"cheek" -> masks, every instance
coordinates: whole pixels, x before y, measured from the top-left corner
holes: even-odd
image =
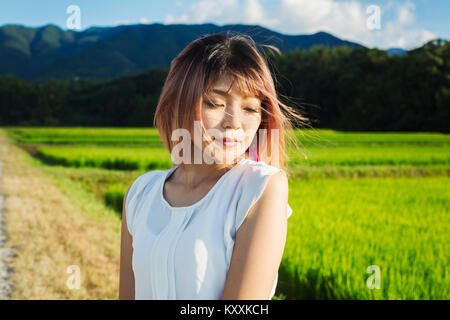
[[[259,127],[261,123],[261,117],[253,117],[248,119],[245,122],[243,128],[245,132],[247,139],[249,139],[251,141],[257,132]]]
[[[202,109],[202,114],[201,112],[202,118],[202,122],[203,126],[207,129],[213,128],[217,128],[219,127],[222,120],[223,115],[219,112],[212,110],[210,110]]]

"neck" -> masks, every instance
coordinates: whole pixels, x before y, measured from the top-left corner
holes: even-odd
[[[194,188],[203,182],[208,181],[217,181],[224,174],[234,166],[240,159],[236,159],[233,164],[215,164],[217,163],[209,164],[204,163],[200,164],[184,164],[178,167],[178,168],[174,173],[174,180],[182,184],[187,188]]]

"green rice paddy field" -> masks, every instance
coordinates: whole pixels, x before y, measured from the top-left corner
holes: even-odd
[[[279,280],[276,295],[276,299],[450,299],[450,222],[450,190],[449,185],[450,163],[450,135],[434,133],[384,133],[344,132],[308,129],[295,131],[301,149],[288,148],[289,162],[287,169],[290,179],[289,203],[294,211],[288,222],[288,237],[279,273]],[[139,128],[18,128],[7,128],[11,140],[35,156],[46,167],[62,177],[67,177],[115,208],[120,216],[123,194],[138,175],[149,170],[170,168],[170,156],[163,146],[155,129]],[[380,272],[368,271],[369,265]]]

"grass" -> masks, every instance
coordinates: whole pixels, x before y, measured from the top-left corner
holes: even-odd
[[[11,127],[7,130],[16,143],[29,144],[89,144],[114,145],[121,144],[162,146],[157,130],[152,128],[95,128],[75,127],[71,128],[65,127]]]
[[[83,143],[90,144],[111,144],[115,145],[122,144],[160,144],[160,139],[156,128],[147,128],[143,127],[133,128],[129,127],[125,128],[110,128],[104,127],[100,128],[92,127],[7,127],[8,132],[15,142],[19,143],[42,144],[79,144]],[[390,145],[394,144],[433,145],[450,145],[450,139],[449,135],[437,133],[425,133],[373,132],[347,132],[325,129],[303,129],[294,131],[298,139],[303,145],[332,147],[338,145],[346,145],[363,144],[367,145],[384,144]]]
[[[279,272],[279,280],[275,299],[448,299],[450,284],[447,268],[450,261],[449,228],[450,195],[448,185],[450,170],[450,136],[436,133],[372,133],[306,129],[295,131],[301,146],[300,152],[289,151],[290,159],[289,168],[290,186],[289,203],[294,211],[288,222],[288,239]],[[119,223],[123,196],[126,190],[138,175],[153,168],[167,169],[170,165],[168,152],[163,148],[155,129],[143,128],[8,128],[9,139],[38,157],[26,157],[29,165],[53,180],[52,184],[62,191],[78,209],[100,225],[110,220],[110,233],[120,239]],[[368,289],[366,283],[370,275],[366,272],[369,265],[378,265],[381,271],[381,289]],[[105,252],[112,256],[117,245],[103,246],[97,241],[94,251]],[[110,285],[104,294],[110,297],[115,285]],[[47,206],[56,211],[61,209],[51,202]]]
[[[289,149],[290,164],[288,169],[293,176],[305,178],[310,177],[373,177],[390,175],[395,176],[429,176],[445,174],[450,162],[450,135],[436,133],[342,132],[331,130],[302,129],[294,131],[300,143],[300,150]],[[116,169],[136,170],[167,169],[170,165],[170,156],[163,147],[156,129],[151,128],[73,128],[12,127],[7,129],[12,142],[22,145],[26,148],[34,148],[33,152],[48,164],[80,167],[89,166]],[[54,144],[65,144],[59,147]]]
[[[118,295],[120,236],[120,219],[113,210],[107,207],[90,193],[67,177],[46,169],[41,163],[18,148],[9,144],[1,133],[0,138],[0,158],[3,164],[2,188],[5,195],[6,225],[8,236],[6,247],[16,247],[16,254],[9,266],[13,271],[11,278],[13,284],[12,299],[117,299]],[[70,275],[67,271],[72,264],[80,267],[81,283],[80,289],[70,290],[66,283]]]
[[[326,166],[359,166],[366,165],[371,166],[390,165],[394,166],[403,165],[426,166],[431,165],[450,165],[450,148],[446,148],[442,146],[433,146],[425,145],[421,146],[415,145],[367,145],[362,144],[354,146],[320,147],[307,147],[302,154],[290,149],[290,155],[291,166],[313,166],[317,167]]]
[[[311,180],[307,181],[295,180],[290,183],[290,205],[294,211],[288,222],[288,238],[280,272],[283,280],[277,288],[291,299],[450,299],[450,272],[446,269],[450,262],[450,191],[447,177],[435,177],[431,178],[394,178],[347,180]],[[378,265],[381,270],[381,290],[369,290],[365,284],[369,275],[366,271],[369,265]]]
[[[115,185],[110,185],[105,193],[105,203],[114,209],[118,212],[122,212],[123,206],[123,200],[125,193],[128,188],[128,186]]]
[[[167,169],[171,167],[171,160],[169,152],[164,148],[120,147],[103,147],[81,146],[68,146],[64,147],[42,147],[36,150],[36,156],[46,163],[51,164],[55,164],[74,167],[97,167],[110,169],[129,170],[142,170]]]

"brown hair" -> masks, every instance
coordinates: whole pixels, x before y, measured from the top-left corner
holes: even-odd
[[[170,137],[173,129],[184,128],[192,131],[193,121],[201,119],[201,108],[203,101],[203,95],[208,93],[215,81],[225,74],[229,73],[242,91],[248,91],[260,99],[262,110],[262,117],[260,129],[266,129],[267,134],[266,139],[258,136],[260,131],[256,133],[258,141],[266,140],[266,149],[258,147],[257,152],[260,160],[279,168],[284,168],[286,154],[285,133],[293,127],[290,121],[294,120],[302,124],[308,120],[280,101],[276,92],[271,73],[263,56],[258,50],[256,43],[250,36],[243,34],[232,34],[229,30],[225,33],[218,33],[204,36],[191,42],[177,57],[173,59],[158,102],[154,122],[165,145],[171,152],[174,144]],[[272,150],[272,129],[278,129],[278,141],[275,140],[277,157],[273,157]],[[259,45],[271,49],[280,54],[279,49],[271,45]]]

